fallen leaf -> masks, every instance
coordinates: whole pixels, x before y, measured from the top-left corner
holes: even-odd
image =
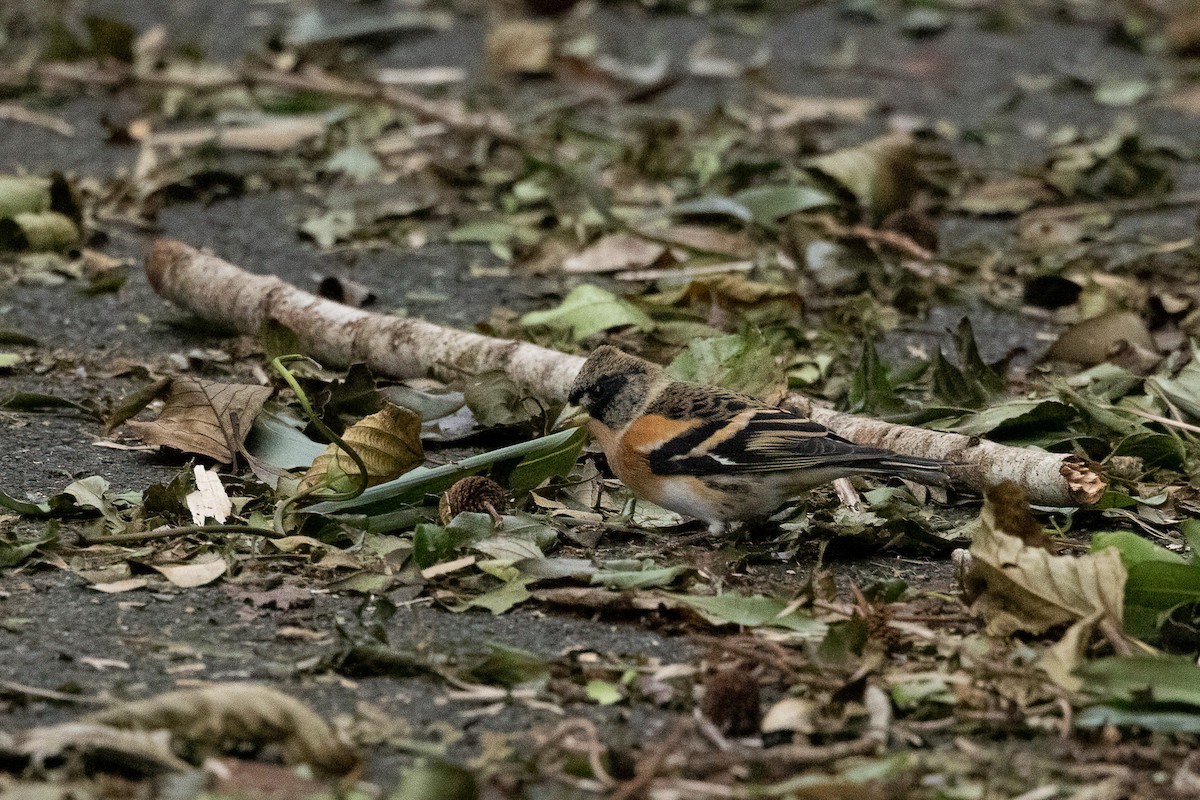
[[[488,31],[485,43],[486,60],[489,71],[496,75],[545,74],[551,70],[554,54],[554,28],[552,24],[525,20],[509,20],[497,24]]]
[[[339,739],[323,719],[300,701],[278,690],[250,683],[218,683],[202,688],[168,692],[145,700],[125,703],[85,717],[83,721],[121,728],[169,731],[174,741],[190,750],[217,752],[231,744],[256,745],[277,742],[282,745],[285,761],[290,764],[306,763],[328,774],[345,775],[359,766],[359,756]]]
[[[1062,333],[1046,355],[1047,360],[1059,360],[1085,365],[1101,364],[1109,360],[1115,348],[1123,342],[1156,355],[1157,347],[1147,325],[1138,314],[1130,311],[1113,311],[1077,323]]]
[[[976,215],[1003,215],[1020,214],[1033,208],[1053,201],[1058,198],[1058,194],[1052,190],[1042,181],[1033,177],[1015,176],[986,181],[967,190],[954,205],[957,210]]]
[[[138,589],[143,588],[148,585],[149,581],[144,577],[135,577],[111,582],[90,584],[89,588],[105,593],[121,593]]]
[[[177,564],[150,564],[152,568],[159,572],[173,584],[181,588],[191,588],[208,584],[224,575],[228,567],[223,557],[214,555],[202,560]]]
[[[173,381],[170,394],[159,418],[151,422],[126,422],[146,443],[170,447],[184,452],[206,455],[221,463],[232,463],[234,453],[241,445],[271,391],[270,387],[241,384],[227,384],[190,377],[180,377]]]
[[[422,420],[419,415],[405,408],[389,404],[379,412],[363,418],[345,431],[342,438],[361,458],[366,468],[366,486],[372,486],[392,480],[421,465],[424,460],[424,452],[420,437]],[[323,454],[316,458],[300,483],[299,492],[319,487],[328,488],[340,493],[351,491],[359,485],[359,467],[339,444],[331,443]]]
[[[627,301],[601,288],[588,284],[583,284],[572,290],[557,308],[527,313],[521,319],[522,324],[529,327],[544,327],[568,333],[574,341],[579,341],[601,331],[630,326],[643,330],[653,329],[653,322],[650,317]]]
[[[891,134],[868,141],[855,147],[846,148],[808,159],[805,165],[808,169],[831,179],[854,197],[862,207],[881,217],[896,209],[906,207],[919,182],[912,140],[906,134]]]
[[[1056,556],[1040,546],[1029,546],[1020,536],[1000,528],[1015,517],[1011,512],[987,511],[987,504],[994,504],[994,498],[989,494],[970,548],[971,566],[964,578],[964,589],[973,600],[973,609],[985,617],[989,634],[1007,636],[1020,631],[1041,634],[1055,626],[1099,617],[1111,620],[1119,629],[1123,620],[1123,598],[1127,574],[1117,550],[1112,548],[1081,556]]]
[[[564,273],[597,273],[612,272],[631,268],[648,266],[658,260],[667,250],[666,246],[625,232],[621,232],[604,236],[579,253],[564,260],[562,266]]]

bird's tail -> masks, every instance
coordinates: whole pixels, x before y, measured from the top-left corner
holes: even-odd
[[[894,475],[926,485],[945,486],[950,485],[950,478],[944,469],[949,463],[939,460],[890,453],[866,467],[864,471]]]

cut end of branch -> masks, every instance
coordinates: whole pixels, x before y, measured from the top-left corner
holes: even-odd
[[[1077,456],[1068,456],[1063,458],[1060,468],[1060,473],[1066,482],[1071,497],[1081,506],[1094,505],[1100,500],[1107,488],[1107,482],[1099,472],[1095,469],[1095,465]]]
[[[196,251],[192,248],[179,240],[160,238],[153,241],[147,253],[145,263],[145,272],[152,287],[157,294],[164,295],[163,288],[176,265],[192,257]]]

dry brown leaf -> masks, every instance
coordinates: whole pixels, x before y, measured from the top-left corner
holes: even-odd
[[[84,717],[84,721],[113,727],[145,730],[166,729],[175,741],[193,751],[214,753],[233,744],[254,745],[281,743],[288,764],[306,763],[328,774],[344,775],[357,768],[360,762],[357,754],[336,736],[324,720],[304,704],[281,691],[250,683],[218,683],[207,687],[169,692],[141,701],[128,703]]]
[[[1002,215],[1019,214],[1038,206],[1055,200],[1060,196],[1042,181],[1036,178],[1024,176],[1013,176],[988,181],[968,189],[958,201],[955,208],[967,213],[982,215]]]
[[[496,75],[545,74],[551,70],[554,53],[554,29],[553,24],[523,20],[510,20],[498,24],[488,31],[485,45],[486,59],[489,71]]]
[[[764,101],[776,109],[776,113],[762,118],[752,117],[747,126],[756,133],[766,130],[782,130],[801,124],[827,120],[864,122],[876,105],[876,101],[869,98],[837,98],[814,96],[792,96],[763,90],[759,95]]]
[[[661,229],[645,228],[643,234],[660,242],[702,252],[729,256],[746,260],[754,255],[755,249],[753,242],[747,234],[698,225],[677,225]]]
[[[329,123],[323,113],[269,118],[256,123],[240,126],[208,126],[194,129],[157,133],[153,134],[149,140],[149,145],[167,148],[192,148],[208,144],[224,150],[237,150],[268,153],[284,153],[315,139],[324,133]]]
[[[91,771],[108,769],[147,777],[173,772],[191,771],[194,767],[179,758],[171,751],[168,738],[160,733],[123,730],[108,725],[83,722],[73,722],[25,731],[17,735],[12,747],[0,747],[0,751],[11,750],[13,754],[28,759],[34,770],[42,770],[49,761],[58,769],[64,760],[70,773],[83,773],[84,763]]]
[[[184,452],[205,455],[221,463],[231,463],[236,448],[240,446],[271,391],[269,387],[240,384],[227,384],[182,376],[173,381],[170,394],[159,418],[151,422],[132,422],[126,423],[139,437],[150,444],[170,447]]]
[[[1138,314],[1128,311],[1114,311],[1076,323],[1062,334],[1047,353],[1046,359],[1064,361],[1085,365],[1095,365],[1107,361],[1115,349],[1123,342],[1152,354],[1157,353],[1157,348],[1147,325]]]
[[[860,206],[881,217],[894,210],[907,206],[919,182],[912,139],[907,134],[890,134],[866,142],[857,146],[838,150],[809,159],[805,164],[809,169],[831,179],[854,196]]]
[[[986,618],[988,633],[1004,636],[1020,631],[1041,634],[1054,626],[1088,620],[1111,620],[1119,630],[1123,619],[1123,600],[1126,572],[1116,548],[1108,548],[1081,556],[1056,556],[1041,547],[1027,545],[1021,538],[998,527],[1016,516],[1011,510],[996,510],[994,496],[989,494],[970,548],[971,565],[964,579],[964,591],[974,599],[972,609]]]
[[[421,437],[421,417],[408,409],[388,404],[382,411],[364,418],[346,430],[341,438],[362,458],[367,470],[367,485],[372,486],[391,480],[420,465],[425,460]],[[299,490],[303,491],[323,487],[340,492],[353,490],[357,484],[358,468],[351,457],[336,443],[331,443],[324,453],[316,458],[301,482]]]
[[[666,251],[666,246],[625,232],[620,232],[602,237],[582,251],[565,259],[562,264],[563,271],[570,273],[603,273],[648,266],[658,260]]]
[[[198,559],[192,562],[175,564],[153,564],[149,565],[164,576],[174,585],[183,588],[191,588],[208,584],[216,580],[226,573],[227,567],[225,560],[221,556],[213,554],[202,560]]]

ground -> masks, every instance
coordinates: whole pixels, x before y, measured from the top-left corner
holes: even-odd
[[[802,598],[824,623],[864,622],[872,645],[851,647],[787,628],[712,624],[678,603],[604,606],[598,595],[543,594],[502,613],[448,609],[490,585],[482,573],[456,583],[392,581],[381,591],[353,591],[313,553],[201,537],[97,551],[95,521],[0,514],[0,531],[13,543],[58,535],[57,544],[4,569],[0,582],[0,701],[8,732],[73,720],[95,705],[220,681],[260,681],[307,703],[364,752],[364,768],[342,789],[377,797],[477,797],[413,788],[412,765],[450,763],[475,775],[482,796],[758,796],[831,797],[1094,798],[1187,796],[1189,736],[1070,728],[1071,695],[1028,667],[1041,643],[1031,631],[989,639],[961,590],[951,548],[869,544],[830,525],[836,503],[826,492],[790,538],[751,531],[721,542],[639,528],[608,507],[599,542],[560,531],[555,557],[686,567],[698,592]],[[88,15],[167,33],[169,62],[190,50],[215,63],[261,67],[297,59],[358,77],[383,68],[461,66],[466,81],[432,93],[505,110],[521,136],[565,108],[563,142],[661,126],[664,153],[646,153],[635,179],[616,168],[597,183],[619,194],[623,180],[681,191],[690,168],[653,166],[677,146],[694,167],[706,155],[694,140],[720,139],[730,109],[751,108],[758,95],[865,98],[871,110],[852,124],[818,119],[777,147],[749,144],[739,168],[789,174],[807,156],[852,147],[890,129],[918,130],[981,185],[997,177],[1041,178],[1057,142],[1095,142],[1128,119],[1128,169],[1169,158],[1170,195],[1142,190],[1151,170],[1136,173],[1137,190],[1109,198],[1052,186],[1050,206],[1100,200],[1119,210],[1102,233],[1065,243],[1060,251],[1018,254],[1020,201],[1003,195],[996,213],[966,213],[942,197],[923,210],[938,228],[935,249],[954,277],[944,282],[908,266],[850,285],[817,282],[789,351],[792,389],[806,354],[821,352],[844,300],[876,290],[892,321],[876,328],[880,356],[894,364],[950,346],[962,316],[969,317],[984,362],[1016,352],[1008,391],[1035,395],[1046,350],[1074,319],[1047,310],[1027,288],[1034,275],[1099,275],[1084,296],[1137,292],[1161,352],[1186,351],[1187,316],[1170,302],[1194,298],[1186,277],[1196,265],[1197,109],[1183,102],[1197,66],[1158,40],[1116,35],[1137,14],[1114,6],[984,3],[963,11],[931,4],[931,30],[918,36],[913,8],[885,3],[692,4],[585,3],[554,23],[559,42],[592,35],[602,51],[636,64],[667,52],[677,80],[629,104],[630,87],[611,77],[515,79],[485,57],[485,38],[502,12],[498,5],[428,4],[448,13],[449,27],[300,47],[283,35],[305,9],[292,2],[123,3],[94,0],[60,18],[77,34]],[[14,367],[0,367],[0,398],[36,392],[88,408],[0,409],[0,489],[14,498],[44,501],[77,479],[101,475],[113,496],[173,480],[190,458],[168,448],[149,452],[127,428],[108,434],[100,420],[159,375],[260,383],[266,361],[260,346],[188,316],[154,293],[139,266],[152,239],[168,237],[312,291],[322,275],[362,283],[377,296],[373,307],[460,328],[516,332],[515,313],[551,308],[583,281],[632,295],[648,285],[545,267],[553,234],[515,254],[446,230],[504,213],[554,232],[567,216],[561,186],[549,185],[553,214],[538,206],[506,206],[521,175],[544,190],[546,173],[445,128],[405,166],[387,161],[380,191],[407,198],[435,186],[441,198],[382,237],[358,230],[324,248],[298,231],[342,196],[366,208],[370,193],[325,163],[347,140],[271,153],[227,153],[137,203],[147,147],[124,135],[144,119],[158,132],[184,130],[243,112],[239,102],[163,96],[163,86],[135,76],[108,87],[103,57],[81,80],[13,79],[26,53],[51,64],[38,21],[59,19],[54,9],[32,1],[0,15],[8,30],[0,83],[8,104],[68,123],[70,136],[12,114],[0,114],[0,174],[66,177],[84,199],[83,247],[135,265],[116,291],[94,293],[66,267],[37,268],[25,252],[0,274],[0,330],[36,340],[0,347],[21,354]],[[732,666],[762,685],[762,709],[790,693],[808,701],[814,758],[711,770],[672,736],[716,685],[711,674]],[[843,757],[830,747],[862,733],[866,685],[885,687],[896,707],[888,746]],[[146,567],[220,550],[239,567],[209,585],[181,588]],[[835,364],[812,389],[844,405],[866,330],[828,347]],[[979,499],[964,493],[917,513],[926,530],[945,533],[978,514]],[[681,69],[706,39],[734,54],[728,78]],[[326,2],[326,22],[362,20],[423,4]],[[532,654],[534,681],[497,679],[487,670],[516,650]],[[587,767],[588,735],[563,733],[571,719],[595,724],[608,776]],[[65,778],[0,775],[0,797],[18,797],[42,780],[67,792]],[[368,644],[405,654],[404,666],[346,666]],[[1182,546],[1177,524],[1192,508],[1175,493],[1157,541]],[[158,788],[79,781],[80,796],[135,796]],[[348,140],[419,123],[364,114]],[[855,594],[896,579],[908,585],[901,604]],[[242,780],[227,782],[228,796],[299,796]],[[1082,548],[1095,527],[1138,526],[1124,519],[1082,522],[1066,538]],[[531,330],[542,342],[583,351],[599,340]],[[662,335],[642,350],[667,357],[688,340]],[[148,577],[134,592],[96,591],[128,575]],[[1147,483],[1187,487],[1187,465]],[[724,170],[741,143],[725,143],[713,155]],[[863,222],[878,227],[882,216],[859,194]],[[432,443],[426,455],[439,464],[461,455]],[[583,169],[607,157],[573,144]],[[790,233],[772,227],[748,259]],[[466,446],[478,452],[499,442],[485,437]],[[865,524],[885,544],[898,535]],[[317,97],[319,111],[348,101]],[[1135,100],[1104,99],[1126,86]],[[1098,447],[1095,435],[1064,447]],[[947,189],[962,196],[961,175]]]

